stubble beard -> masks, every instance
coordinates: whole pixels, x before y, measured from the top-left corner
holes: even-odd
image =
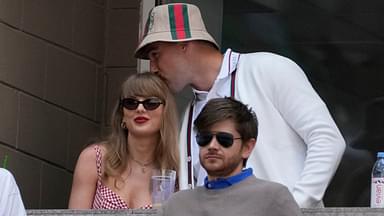
[[[243,159],[240,154],[238,155],[236,155],[230,158],[225,162],[226,161],[221,160],[220,163],[222,163],[221,167],[217,168],[214,168],[210,169],[210,166],[205,164],[206,163],[205,161],[207,160],[202,160],[201,155],[200,158],[200,162],[202,166],[207,172],[207,174],[211,177],[227,177],[233,173],[235,169],[237,169],[240,164],[242,166]]]

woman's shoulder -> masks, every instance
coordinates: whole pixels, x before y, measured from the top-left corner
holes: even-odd
[[[82,150],[79,157],[79,161],[88,162],[94,162],[97,158],[97,156],[98,150],[101,154],[101,156],[105,155],[105,154],[107,150],[104,142],[99,142],[101,143],[96,143],[89,145]]]
[[[100,151],[102,154],[103,155],[105,154],[107,150],[105,142],[101,142],[99,143],[94,143],[89,145],[82,150],[81,155],[83,155],[87,157],[92,157],[92,155],[95,156],[97,151]]]

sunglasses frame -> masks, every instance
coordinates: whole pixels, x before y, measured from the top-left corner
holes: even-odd
[[[157,109],[161,104],[164,104],[164,102],[160,99],[156,97],[150,97],[152,98],[147,98],[143,100],[139,100],[134,98],[125,98],[120,100],[120,105],[128,110],[136,110],[141,103],[147,111],[152,111]],[[132,101],[132,103],[131,104],[127,104],[130,103],[127,101]],[[153,105],[155,107],[150,107]],[[134,105],[135,107],[132,106]],[[157,105],[154,105],[155,104]]]
[[[197,144],[201,147],[204,147],[208,145],[212,142],[213,137],[215,137],[216,141],[223,147],[225,148],[229,148],[233,145],[235,140],[239,139],[243,139],[240,137],[234,137],[234,135],[228,132],[216,131],[206,131],[202,132],[198,132],[196,135],[196,140]],[[204,143],[199,142],[199,140],[206,138],[204,139],[206,139]]]

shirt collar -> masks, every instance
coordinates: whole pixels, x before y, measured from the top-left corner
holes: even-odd
[[[220,71],[216,79],[217,80],[225,78],[229,76],[237,67],[238,62],[240,54],[231,50],[232,49],[227,49],[224,55]]]
[[[226,178],[219,178],[215,180],[209,181],[207,176],[204,181],[204,186],[208,189],[214,189],[212,190],[219,189],[223,189],[238,183],[244,180],[248,177],[254,174],[252,168],[250,168],[242,170],[242,172],[236,175]]]
[[[203,101],[206,100],[206,99],[208,95],[208,91],[202,91],[194,89],[192,89],[193,91],[193,95],[194,93],[195,100],[199,101]]]
[[[230,49],[227,49],[224,55],[219,74],[218,75],[215,80],[215,83],[222,79],[229,77],[233,71],[237,68],[238,60],[239,62],[240,53],[235,52]],[[197,98],[196,99],[200,100],[205,100],[207,93],[208,95],[208,91],[200,91],[193,88],[192,87],[193,92]]]

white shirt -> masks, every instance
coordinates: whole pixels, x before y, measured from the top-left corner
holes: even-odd
[[[0,216],[22,216],[26,215],[26,213],[21,197],[19,190],[13,176],[8,170],[1,168],[0,169]]]
[[[257,52],[255,53],[242,54],[237,64],[237,71],[235,83],[235,98],[251,107],[257,115],[259,124],[259,133],[256,146],[248,160],[247,167],[252,167],[256,177],[277,182],[285,185],[292,193],[299,206],[304,208],[321,206],[324,193],[342,157],[345,147],[345,142],[325,104],[314,90],[302,69],[290,59],[271,53]],[[187,157],[188,147],[187,140],[189,109],[186,110],[180,134],[180,168],[179,181],[181,190],[190,187],[188,179],[189,158]],[[224,85],[220,85],[218,95],[229,96],[229,85],[222,91]],[[194,176],[201,176],[200,168]],[[197,160],[195,155],[193,163],[196,167]],[[197,148],[195,142],[191,148]]]
[[[200,91],[193,89],[195,96],[193,117],[193,121],[195,120],[202,109],[209,100],[215,98],[222,98],[227,96],[230,97],[231,73],[236,69],[240,54],[232,51],[231,49],[228,49],[224,55],[223,62],[219,73],[212,87],[209,92],[204,91]],[[194,129],[191,134],[192,152],[192,156],[193,170],[195,181],[197,180],[197,185],[195,186],[200,186],[204,184],[204,179],[207,175],[207,172],[201,166],[199,160],[199,147],[196,142],[195,137],[196,133]]]

